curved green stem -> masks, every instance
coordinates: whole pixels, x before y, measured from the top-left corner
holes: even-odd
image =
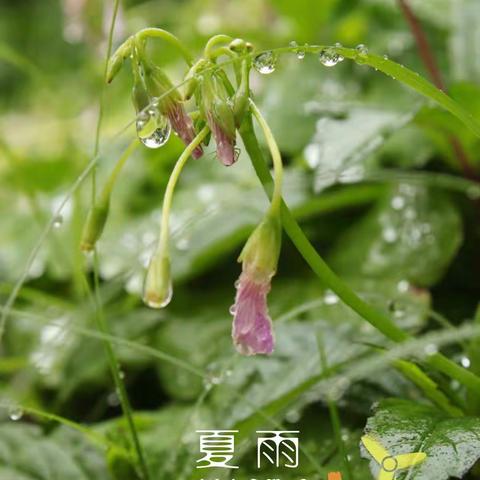
[[[386,315],[361,299],[356,293],[333,272],[309,241],[298,224],[295,220],[286,204],[282,200],[281,207],[282,223],[283,227],[297,249],[314,272],[324,284],[338,295],[341,300],[388,338],[396,342],[403,342],[411,337],[401,329]],[[267,193],[269,192],[272,180],[254,132],[251,118],[245,118],[240,131],[245,147],[251,159],[256,172]],[[480,378],[440,354],[434,354],[426,360],[429,365],[446,375],[460,382],[473,392],[480,396]]]
[[[274,186],[271,204],[271,211],[274,213],[279,213],[282,202],[283,166],[280,151],[269,126],[260,111],[252,100],[250,99],[249,104],[253,114],[261,127],[268,145],[272,157],[274,169]]]
[[[149,38],[160,38],[171,44],[173,46],[180,52],[188,65],[192,66],[193,62],[193,58],[189,51],[177,37],[171,33],[165,30],[158,28],[146,28],[139,31],[136,35],[136,37],[142,40]]]
[[[208,59],[212,58],[213,54],[212,50],[219,44],[228,43],[232,41],[233,40],[231,36],[223,34],[219,34],[210,38],[207,43],[204,49],[204,57]]]
[[[104,186],[100,195],[100,203],[108,201],[112,191],[115,183],[121,171],[129,157],[130,157],[139,144],[138,140],[136,137],[129,145],[120,157],[114,167]]]
[[[177,161],[171,174],[166,187],[162,209],[162,213],[158,246],[156,251],[167,252],[169,236],[169,218],[173,197],[174,190],[182,169],[193,152],[200,144],[207,135],[209,131],[209,127],[205,126],[185,149]]]

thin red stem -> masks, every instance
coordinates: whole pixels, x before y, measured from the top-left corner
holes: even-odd
[[[420,56],[432,80],[436,87],[445,92],[447,89],[438,66],[434,55],[422,26],[413,11],[410,7],[407,0],[398,0],[398,3],[403,13],[413,35],[415,39]],[[478,176],[471,165],[467,154],[456,136],[450,134],[449,141],[457,158],[464,175],[468,178],[478,180]]]

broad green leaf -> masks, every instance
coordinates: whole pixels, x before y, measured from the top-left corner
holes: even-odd
[[[409,184],[398,184],[378,203],[375,208],[348,231],[335,247],[330,257],[333,266],[340,274],[353,275],[369,278],[388,278],[399,281],[407,281],[419,286],[428,286],[434,284],[441,278],[462,242],[462,222],[456,207],[448,196],[440,192]]]
[[[309,166],[315,171],[314,182],[314,188],[317,192],[337,182],[347,183],[359,181],[378,165],[378,158],[371,155],[385,142],[387,137],[393,132],[407,124],[412,119],[412,115],[399,112],[363,107],[357,107],[347,111],[344,118],[331,118],[325,117],[317,121],[315,136],[305,149],[304,155]]]
[[[462,478],[470,469],[480,457],[480,417],[470,417],[448,418],[445,413],[425,405],[408,401],[392,399],[383,401],[376,407],[374,415],[368,419],[365,432],[379,441],[391,455],[396,455],[421,451],[427,454],[427,459],[405,476],[417,480],[447,480],[451,478]],[[370,459],[370,467],[373,474],[377,477],[379,468],[377,462],[362,448],[362,454],[364,458]]]
[[[5,480],[43,480],[66,479],[73,480],[110,479],[106,469],[103,453],[92,447],[77,433],[64,433],[56,432],[52,435],[44,435],[40,427],[26,424],[2,423],[0,430],[0,479]]]

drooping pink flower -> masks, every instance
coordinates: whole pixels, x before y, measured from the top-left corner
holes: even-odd
[[[231,166],[236,161],[235,144],[235,136],[230,135],[224,131],[217,121],[216,122],[213,115],[209,114],[207,117],[209,126],[213,133],[216,143],[216,148],[217,156],[223,165],[227,166]]]
[[[281,227],[279,215],[268,214],[251,234],[238,259],[242,262],[242,272],[236,284],[237,291],[234,305],[231,311],[234,316],[232,331],[232,336],[236,350],[243,355],[270,354],[274,351],[274,339],[272,322],[268,312],[267,297],[271,287],[271,280],[276,271],[280,251],[281,237]]]
[[[187,146],[192,142],[195,137],[195,130],[191,119],[180,102],[174,102],[167,108],[167,116],[173,129]],[[203,150],[201,146],[195,148],[192,154],[193,158],[198,159],[203,155]]]
[[[262,282],[257,280],[247,271],[243,271],[239,279],[237,286],[237,292],[234,306],[232,311],[234,315],[232,334],[235,346],[238,352],[244,355],[267,354],[271,354],[274,349],[274,339],[272,323],[268,313],[267,299],[267,295],[270,290],[270,279]]]

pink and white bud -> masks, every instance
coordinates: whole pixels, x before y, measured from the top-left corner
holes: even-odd
[[[237,351],[243,355],[270,354],[274,351],[274,338],[272,322],[268,312],[267,297],[271,287],[271,279],[276,271],[280,249],[281,239],[281,227],[279,218],[275,215],[267,215],[250,236],[239,258],[242,263],[242,272],[236,285],[237,291],[234,305],[231,311],[234,316],[232,331],[232,337]]]
[[[196,135],[193,123],[190,117],[186,112],[183,106],[180,102],[174,102],[169,107],[166,113],[171,125],[173,129],[187,146],[192,142]],[[198,159],[203,155],[203,150],[201,146],[195,148],[192,154],[193,158]]]
[[[214,136],[216,143],[216,152],[218,158],[224,166],[231,166],[236,161],[235,142],[235,136],[233,138],[224,131],[221,126],[217,123],[212,114],[207,116],[209,126]]]

